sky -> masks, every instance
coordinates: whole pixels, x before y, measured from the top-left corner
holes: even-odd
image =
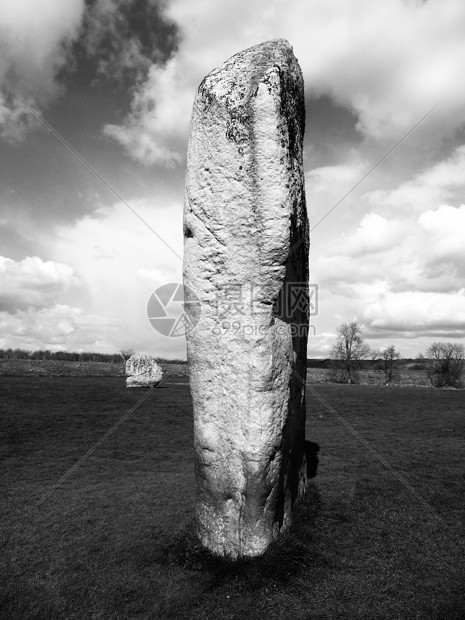
[[[307,204],[311,227],[310,279],[318,288],[318,312],[313,316],[308,357],[329,357],[340,323],[358,320],[368,344],[377,351],[394,344],[403,357],[416,357],[437,340],[465,344],[465,3],[461,0],[386,0],[377,3],[358,0],[89,0],[0,0],[0,348],[117,352],[124,348],[171,358],[185,357],[185,339],[159,333],[148,320],[146,305],[161,285],[182,282],[182,217],[189,124],[195,91],[205,75],[238,51],[274,38],[288,39],[300,63],[305,81],[306,123],[304,158]]]

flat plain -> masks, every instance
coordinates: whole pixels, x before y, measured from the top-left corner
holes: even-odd
[[[309,389],[306,437],[320,446],[318,469],[291,533],[264,558],[234,566],[207,558],[196,546],[192,532],[194,479],[192,459],[192,406],[187,377],[168,378],[135,407],[146,391],[126,389],[123,377],[1,377],[0,381],[1,477],[1,558],[0,617],[12,619],[125,618],[195,619],[208,618],[324,619],[329,618],[435,618],[443,620],[465,618],[465,542],[464,519],[465,391],[410,387],[311,385],[333,409],[332,413]],[[79,465],[44,500],[44,496],[74,465]],[[129,413],[108,437],[104,435]],[[84,460],[80,461],[96,443],[101,442]]]

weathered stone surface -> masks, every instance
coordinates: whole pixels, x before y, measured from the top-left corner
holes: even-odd
[[[157,385],[162,380],[163,376],[162,370],[156,361],[152,356],[143,354],[133,354],[126,362],[126,387],[147,387],[149,388]]]
[[[189,368],[194,410],[196,485],[196,529],[201,542],[215,553],[232,557],[260,554],[291,520],[293,504],[305,487],[305,387],[308,308],[293,301],[308,301],[308,224],[305,202],[302,150],[305,116],[302,74],[291,47],[286,40],[274,40],[238,53],[208,75],[200,85],[194,103],[188,155],[184,219],[186,312],[195,328],[187,334]],[[194,290],[201,304],[189,304],[189,290]]]

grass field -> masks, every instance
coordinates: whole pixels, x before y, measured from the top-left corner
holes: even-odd
[[[0,359],[0,376],[59,377],[67,376],[80,377],[100,376],[103,377],[125,377],[125,363],[81,361],[51,360],[7,359]],[[185,376],[187,369],[187,362],[174,362],[166,360],[167,361],[158,361],[164,373],[173,376]]]
[[[193,480],[191,398],[185,377],[168,379],[43,502],[31,511],[37,502],[142,396],[141,390],[127,390],[120,377],[0,377],[2,548],[0,617],[9,619],[102,618],[208,619],[227,618],[305,619],[346,618],[433,618],[443,620],[465,618],[464,516],[465,392],[432,389],[331,385],[314,386],[327,402],[400,473],[431,507],[425,506],[317,399],[309,393],[307,437],[320,445],[318,474],[309,487],[307,502],[300,508],[297,528],[264,558],[235,567],[213,561],[196,550],[192,536]]]

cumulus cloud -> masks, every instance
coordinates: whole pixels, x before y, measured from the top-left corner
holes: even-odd
[[[372,209],[360,219],[358,226],[349,231],[341,232],[326,244],[323,251],[314,250],[312,265],[313,278],[319,282],[321,296],[332,299],[332,306],[344,306],[348,312],[363,308],[362,317],[372,338],[464,337],[465,283],[465,256],[463,250],[463,232],[465,228],[465,206],[458,201],[463,198],[464,181],[462,171],[465,164],[465,147],[459,147],[447,158],[424,170],[390,192],[370,192],[361,198]],[[451,200],[452,204],[443,203],[445,196]]]
[[[363,313],[364,322],[372,330],[372,335],[381,332],[401,332],[404,337],[416,337],[432,335],[436,335],[465,338],[465,289],[453,295],[449,295],[437,293],[421,293],[412,291],[401,293],[385,295],[376,301],[368,304]]]
[[[427,253],[427,264],[432,265],[438,262],[446,263],[449,269],[453,269],[458,275],[465,279],[465,261],[464,242],[463,242],[465,227],[465,205],[463,204],[457,208],[447,205],[441,205],[437,210],[429,210],[421,214],[419,218],[419,224],[429,235],[431,241]]]
[[[319,225],[333,208],[338,208],[338,220],[345,219],[347,215],[352,215],[357,206],[357,194],[350,191],[361,178],[368,168],[364,162],[355,160],[338,165],[323,166],[309,170],[305,176],[307,202],[311,209],[310,214],[311,231]],[[348,195],[340,209],[338,205],[346,193]],[[331,216],[332,223],[334,226],[334,216]]]
[[[126,347],[152,352],[158,355],[181,356],[185,355],[185,342],[183,338],[168,339],[155,332],[147,319],[147,303],[154,290],[163,284],[182,281],[182,211],[181,204],[159,201],[141,200],[132,201],[131,206],[143,220],[157,232],[157,236],[123,204],[118,203],[109,207],[102,207],[71,224],[56,227],[45,241],[54,259],[71,265],[78,276],[84,293],[79,299],[86,315],[96,315],[108,317],[118,322],[119,329],[101,336],[106,348],[113,347],[114,351]]]
[[[310,358],[329,358],[331,355],[331,351],[337,339],[336,333],[329,332],[315,333],[311,330],[310,331],[307,356]]]
[[[19,3],[8,0],[0,0],[0,135],[10,139],[21,139],[35,120],[30,110],[47,104],[61,91],[56,77],[58,70],[66,63],[67,53],[67,46],[77,35],[85,6],[84,0],[69,0],[65,2],[58,0],[42,0],[39,11],[35,0],[23,0]]]
[[[54,304],[46,308],[29,308],[25,310],[20,310],[14,314],[0,311],[0,346],[33,350],[45,349],[54,350],[97,351],[113,353],[115,349],[114,345],[110,344],[118,335],[124,329],[119,321],[112,318],[85,314],[82,309],[64,304]]]
[[[3,312],[0,313],[0,333],[8,333],[9,337],[33,340],[39,340],[43,343],[61,344],[64,339],[72,334],[76,331],[76,321],[81,314],[81,310],[77,308],[73,308],[66,305],[56,304],[49,308],[29,308],[26,310],[21,310],[17,313],[13,315]]]
[[[463,173],[465,165],[465,146],[463,145],[455,149],[450,156],[416,175],[393,190],[385,191],[372,191],[365,194],[364,198],[372,208],[379,208],[398,211],[421,212],[429,208],[437,208],[441,203],[453,201],[454,199],[463,200],[463,192],[465,188],[465,177]]]
[[[465,179],[463,173],[463,168],[465,164],[465,144],[456,149],[449,157],[444,160],[437,163],[424,172],[417,176],[417,183],[432,187],[449,188],[454,188],[458,187],[463,189],[465,186]]]
[[[152,63],[163,64],[170,49],[176,45],[177,33],[175,24],[163,18],[164,1],[156,0],[95,0],[87,7],[78,49],[94,61],[97,78],[103,78],[113,81],[121,81],[128,77],[131,84],[137,84],[146,77]]]
[[[388,219],[377,213],[370,212],[363,217],[357,229],[353,232],[340,234],[330,246],[337,249],[335,254],[328,253],[325,260],[328,268],[334,267],[334,274],[340,273],[338,263],[339,258],[342,252],[346,258],[358,259],[362,258],[364,263],[371,263],[376,257],[371,256],[379,253],[383,253],[390,250],[398,245],[400,241],[405,235],[404,231],[399,223]],[[353,275],[359,280],[360,276],[364,275],[357,270]],[[372,273],[376,273],[375,269]]]
[[[136,159],[148,164],[161,164],[170,168],[182,161],[181,153],[185,150],[188,125],[192,103],[192,94],[186,86],[190,76],[179,75],[178,61],[175,57],[163,67],[155,65],[151,67],[147,81],[135,92],[131,107],[131,112],[123,125],[107,124],[104,129],[105,133],[124,145],[130,154]]]
[[[41,231],[41,236],[36,241],[38,255],[47,255],[48,261],[35,256],[16,261],[0,257],[0,336],[5,346],[29,348],[64,348],[68,350],[82,349],[114,352],[128,347],[162,356],[181,357],[185,356],[185,342],[183,338],[166,338],[154,331],[147,318],[147,303],[154,290],[168,282],[182,282],[182,202],[173,202],[159,196],[154,200],[131,200],[131,206],[141,219],[137,217],[122,203],[97,207],[95,211],[69,223],[52,226]],[[157,234],[151,231],[144,223],[145,221]]]
[[[372,211],[363,217],[358,227],[352,233],[342,233],[326,245],[326,251],[315,259],[315,266],[318,270],[319,278],[340,292],[361,291],[366,285],[373,286],[377,281],[385,282],[389,289],[396,291],[414,290],[418,291],[455,292],[465,286],[465,262],[463,252],[463,219],[465,212],[465,206],[457,208],[445,204],[436,209],[427,211],[416,217],[408,216],[392,221]]]
[[[465,228],[465,205],[461,204],[465,183],[462,171],[465,164],[465,147],[459,147],[446,159],[430,167],[390,192],[369,192],[363,197],[373,210],[363,218],[358,229],[354,232],[337,237],[337,250],[322,260],[324,274],[332,281],[346,287],[357,280],[371,282],[381,277],[393,291],[417,291],[443,293],[449,292],[453,293],[465,286],[465,256],[463,250],[463,232]],[[378,262],[372,262],[368,255],[370,244],[376,244],[379,234],[384,238],[385,247],[378,246],[384,253]],[[342,256],[346,271],[351,271],[343,279],[338,268]],[[360,260],[356,259],[359,248]],[[380,216],[379,211],[388,214]],[[443,203],[448,198],[448,204]]]
[[[39,4],[33,0],[10,1],[0,0],[0,135],[11,140],[24,138],[28,130],[38,122],[33,113],[54,101],[63,90],[60,71],[65,68],[69,71],[76,69],[83,58],[93,62],[94,78],[126,83],[131,88],[145,80],[152,66],[162,65],[177,42],[177,30],[175,24],[163,17],[164,1],[154,0],[93,0],[89,2],[82,0],[44,0]],[[149,112],[137,96],[133,104],[133,115]],[[88,64],[85,78],[90,76]],[[156,87],[161,86],[158,79]]]
[[[76,284],[76,279],[72,268],[65,264],[51,261],[44,261],[37,256],[27,257],[21,261],[16,261],[0,256],[0,311],[12,313],[31,308],[43,308],[48,306],[62,294],[68,290],[72,285]]]
[[[362,219],[358,230],[352,235],[347,237],[346,250],[349,255],[356,257],[362,256],[365,258],[370,255],[392,249],[397,243],[402,235],[401,227],[399,223],[388,219],[376,213],[371,212],[365,215]]]
[[[134,91],[132,110],[123,124],[109,126],[106,131],[126,146],[132,155],[144,162],[171,165],[179,161],[185,148],[191,106],[196,88],[204,76],[228,57],[241,49],[271,38],[282,37],[289,39],[302,66],[309,97],[329,95],[338,103],[352,110],[359,118],[358,128],[368,137],[382,139],[397,137],[410,128],[435,104],[441,103],[427,121],[427,137],[448,135],[465,122],[465,83],[461,77],[465,48],[463,33],[465,6],[461,0],[430,0],[424,3],[389,0],[383,3],[367,3],[363,0],[328,0],[323,3],[318,0],[270,0],[265,7],[260,0],[237,0],[233,3],[221,3],[211,0],[189,3],[182,0],[172,0],[165,8],[165,16],[174,20],[181,32],[180,46],[164,67],[152,66],[146,81]],[[412,138],[421,137],[421,126]]]

